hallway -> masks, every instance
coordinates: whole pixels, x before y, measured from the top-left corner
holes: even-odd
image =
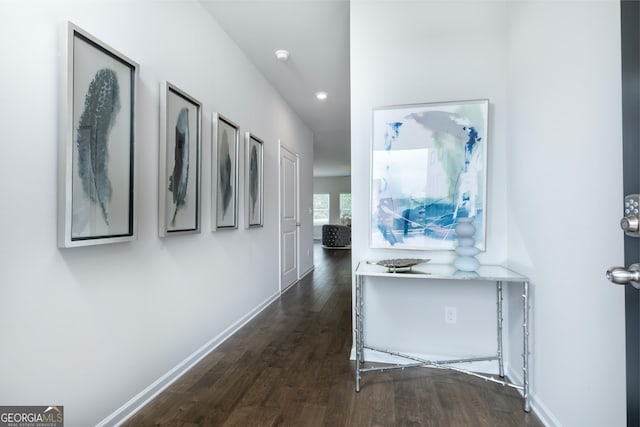
[[[347,250],[327,250],[316,244],[314,258],[315,270],[209,355],[123,425],[133,426],[403,426],[542,426],[536,416],[522,412],[522,400],[515,390],[452,372],[430,369],[395,371],[388,373],[364,375],[360,394],[354,391],[354,362],[348,360],[351,344],[351,252]]]

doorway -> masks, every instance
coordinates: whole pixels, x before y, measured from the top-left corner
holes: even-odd
[[[299,156],[295,153],[285,147],[280,143],[280,192],[280,289],[282,293],[298,280],[299,260],[299,235],[298,228],[300,227],[298,202],[299,198],[298,192],[299,186]]]

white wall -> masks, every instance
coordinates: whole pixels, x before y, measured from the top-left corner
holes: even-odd
[[[510,10],[508,82],[509,104],[508,137],[509,262],[530,277],[534,288],[533,349],[535,353],[532,384],[537,404],[543,404],[554,417],[556,426],[625,426],[624,289],[606,282],[604,272],[608,267],[623,264],[623,237],[618,225],[621,213],[622,185],[620,23],[618,2],[521,2]],[[588,203],[576,212],[575,206],[583,201]]]
[[[603,276],[607,267],[623,262],[622,237],[617,227],[622,188],[621,173],[619,5],[613,1],[579,2],[391,2],[357,1],[351,3],[351,33],[353,258],[355,266],[359,260],[411,256],[450,262],[452,254],[372,250],[368,246],[369,196],[369,151],[372,107],[389,105],[465,99],[490,98],[490,119],[487,251],[479,257],[483,263],[506,263],[530,277],[533,290],[532,359],[533,408],[548,425],[567,426],[625,425],[623,290],[607,283]],[[426,287],[404,285],[387,288],[381,279],[368,287],[368,342],[410,352],[450,354],[462,350],[456,346],[461,340],[476,350],[483,350],[483,341],[493,345],[494,297],[492,287],[447,288],[442,284]],[[509,331],[507,362],[514,377],[521,363],[519,292],[510,292],[507,306]],[[444,324],[444,305],[458,305],[458,324],[454,327]],[[575,210],[577,201],[591,201],[586,209]],[[426,337],[437,332],[442,339],[429,342]]]
[[[415,251],[369,249],[369,173],[372,107],[382,106],[488,98],[490,102],[490,139],[488,153],[487,251],[477,257],[486,263],[503,263],[507,258],[506,153],[507,149],[506,128],[506,12],[502,4],[493,2],[472,2],[461,8],[461,2],[400,2],[357,1],[351,3],[352,178],[353,242],[352,250],[354,265],[359,261],[402,257],[422,257],[445,263],[453,261],[452,251],[422,253]],[[473,281],[472,287],[436,283],[429,286],[390,284],[383,280],[371,280],[367,296],[370,315],[365,317],[368,342],[392,349],[431,355],[456,355],[460,351],[459,340],[467,341],[467,350],[484,355],[495,351],[495,285]],[[457,325],[444,325],[445,306],[457,307]],[[452,340],[432,340],[428,337],[440,336],[444,331]]]
[[[330,215],[329,224],[340,224],[340,194],[345,193],[351,193],[351,179],[349,175],[344,177],[313,177],[313,194],[330,194]],[[314,239],[322,239],[322,226],[314,226]]]
[[[313,135],[196,1],[131,1],[0,1],[0,50],[3,60],[0,82],[2,101],[3,154],[0,158],[0,180],[5,183],[0,220],[2,231],[0,281],[0,405],[65,405],[66,423],[69,427],[95,425],[194,352],[279,293],[278,236],[278,139],[301,155],[301,210],[311,206]],[[62,28],[68,19],[141,64],[137,114],[136,200],[139,236],[136,242],[61,250],[56,247],[58,77]],[[159,83],[166,79],[203,102],[203,155],[202,234],[159,239],[157,233]],[[220,112],[265,140],[265,227],[251,230],[244,229],[244,205],[240,197],[240,229],[210,233],[211,175],[211,113]],[[302,255],[309,253],[312,246],[312,216],[303,216]],[[311,256],[302,256],[301,272],[312,268]]]

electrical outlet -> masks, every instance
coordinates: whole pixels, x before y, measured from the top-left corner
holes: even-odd
[[[456,324],[457,320],[457,316],[456,307],[445,307],[445,323],[450,324]]]

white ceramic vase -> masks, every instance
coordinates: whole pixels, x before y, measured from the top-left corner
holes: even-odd
[[[480,265],[479,261],[474,257],[480,252],[478,248],[475,247],[474,234],[475,236],[476,229],[473,223],[473,218],[458,218],[455,232],[458,238],[458,245],[455,250],[457,255],[458,255],[453,264],[458,270],[462,271],[471,272],[477,270]]]

